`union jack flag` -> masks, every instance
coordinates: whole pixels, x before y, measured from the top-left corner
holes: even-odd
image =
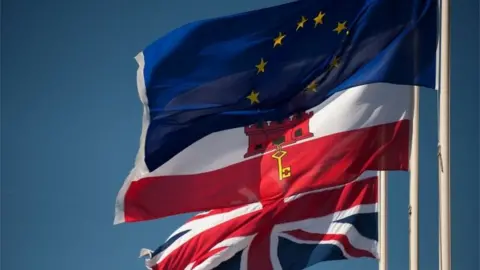
[[[304,269],[314,264],[324,261],[340,260],[364,257],[378,258],[377,251],[377,177],[370,173],[365,173],[355,181],[348,184],[299,194],[274,201],[248,204],[244,206],[213,210],[196,215],[172,234],[163,245],[151,253],[145,264],[149,270],[171,270],[176,269],[199,270],[215,269],[228,270],[267,270],[274,269],[291,270]]]

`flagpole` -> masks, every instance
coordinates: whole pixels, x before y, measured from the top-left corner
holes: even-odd
[[[439,154],[440,162],[439,186],[440,192],[439,197],[440,215],[441,264],[442,270],[451,270],[451,242],[450,233],[451,229],[450,218],[450,132],[450,0],[442,0],[441,11],[441,34],[440,38],[441,42],[440,51],[440,89],[439,112],[439,136],[440,150]]]
[[[411,136],[410,168],[410,172],[409,207],[409,217],[410,221],[409,236],[409,270],[418,270],[418,248],[419,244],[418,227],[419,229],[418,220],[418,216],[419,204],[418,199],[419,193],[418,189],[419,183],[418,179],[419,175],[419,96],[420,86],[414,86],[413,93],[413,108],[412,113]]]
[[[440,218],[441,214],[439,210],[438,228],[438,269],[441,270],[442,270],[442,264],[441,247],[441,237],[440,222]]]
[[[440,223],[441,217],[441,212],[439,208],[438,215],[438,223],[437,221],[438,229],[438,269],[441,270],[442,270],[442,259],[441,248],[442,244],[441,237],[441,227]],[[439,162],[438,171],[439,177],[440,175],[440,159]],[[440,197],[440,187],[439,185],[438,193],[439,199]],[[439,59],[438,57],[437,59]]]
[[[388,208],[387,201],[387,171],[378,171],[379,191],[379,215],[380,213],[379,224],[379,270],[388,270],[388,252],[387,248],[388,244],[387,237],[387,206]]]

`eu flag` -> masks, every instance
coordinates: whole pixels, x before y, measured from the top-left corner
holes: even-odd
[[[150,171],[160,166],[184,148],[208,134],[225,129],[243,126],[260,121],[282,119],[298,111],[310,108],[320,103],[336,91],[360,84],[380,81],[401,84],[413,84],[433,88],[436,44],[436,0],[302,0],[264,9],[190,23],[171,32],[146,48],[137,58],[142,66],[145,86],[145,103],[149,112],[150,120],[145,143],[145,163]],[[314,94],[306,94],[307,89],[315,90]]]

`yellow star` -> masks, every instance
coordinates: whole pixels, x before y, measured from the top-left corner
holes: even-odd
[[[265,67],[268,62],[265,62],[263,58],[261,58],[261,60],[259,64],[255,66],[257,69],[257,74],[259,74],[261,72],[265,72]]]
[[[326,14],[320,11],[316,17],[314,19],[315,23],[314,27],[315,27],[319,24],[323,24],[323,19],[325,15]]]
[[[274,40],[274,44],[273,47],[276,47],[278,45],[282,45],[282,41],[286,36],[286,35],[281,33],[280,31],[278,36],[278,38],[277,36]]]
[[[312,81],[307,87],[306,89],[313,92],[316,92],[316,87],[318,86],[316,82],[314,81]]]
[[[346,25],[347,21],[345,21],[342,23],[338,22],[337,25],[338,26],[334,29],[332,30],[336,32],[338,33],[336,34],[340,34],[343,30],[347,30],[347,29]]]
[[[330,64],[330,68],[334,68],[339,66],[340,64],[340,58],[336,56],[335,55],[334,60],[333,58]]]
[[[309,21],[308,20],[306,17],[302,16],[301,19],[302,20],[298,22],[297,25],[296,31],[300,30],[299,29],[304,27],[305,22]]]
[[[258,103],[260,103],[259,98],[258,100],[259,92],[255,92],[253,89],[250,94],[246,97],[249,101],[250,99],[251,104]]]

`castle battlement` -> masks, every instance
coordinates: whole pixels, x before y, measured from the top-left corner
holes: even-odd
[[[249,137],[249,145],[248,150],[244,157],[246,157],[262,153],[269,150],[274,149],[279,145],[289,145],[313,136],[309,129],[309,119],[313,116],[313,112],[303,112],[294,115],[282,121],[266,121],[244,127],[245,134]]]
[[[302,112],[295,115],[289,117],[281,121],[266,121],[259,123],[253,124],[245,127],[245,132],[247,135],[251,133],[264,132],[268,132],[269,130],[286,129],[294,127],[302,123],[303,122],[307,121],[313,116],[313,112]]]

